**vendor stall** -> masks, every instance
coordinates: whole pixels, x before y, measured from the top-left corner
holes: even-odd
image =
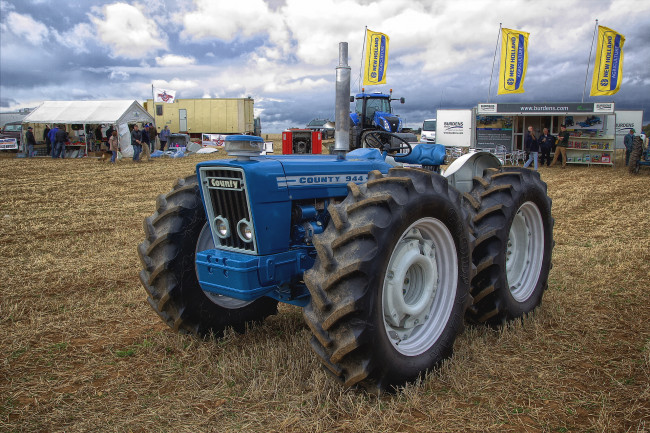
[[[589,103],[480,103],[477,108],[477,147],[486,147],[485,143],[492,143],[496,140],[510,151],[523,151],[524,135],[528,126],[532,126],[538,136],[547,127],[551,135],[558,136],[561,124],[566,124],[570,137],[567,153],[567,163],[593,165],[614,165],[616,111],[614,109],[614,103]]]
[[[128,125],[135,124],[153,123],[153,119],[136,100],[109,100],[107,101],[45,101],[38,107],[23,119],[23,125],[32,124],[65,125],[70,137],[70,142],[65,146],[72,146],[71,150],[75,156],[86,156],[93,145],[97,129],[103,131],[112,125],[118,130],[120,146],[125,154],[131,149],[129,129]]]

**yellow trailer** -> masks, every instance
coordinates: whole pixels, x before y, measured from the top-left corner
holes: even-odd
[[[200,99],[177,99],[172,103],[152,103],[152,99],[148,99],[145,104],[145,110],[154,117],[156,126],[159,131],[167,125],[172,133],[186,133],[193,136],[204,133],[223,134],[254,134],[254,115],[253,106],[255,101],[251,98],[202,98]]]

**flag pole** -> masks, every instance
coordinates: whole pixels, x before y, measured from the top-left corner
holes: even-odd
[[[497,51],[502,27],[502,23],[500,23],[499,29],[496,42],[492,68],[491,73],[490,82],[489,84],[487,101],[489,104],[490,100],[490,94],[493,75],[494,67],[496,56]]]
[[[153,83],[151,87],[152,95],[152,116],[154,120],[154,127],[156,127],[156,114],[155,103],[154,90],[154,86]]]
[[[366,43],[367,30],[367,26],[365,26],[364,33],[364,35],[362,47],[362,51],[360,63],[359,85],[359,92],[361,92],[361,88],[363,80],[362,81],[363,76],[364,56],[365,49]]]
[[[587,65],[587,69],[585,79],[585,83],[583,89],[582,101],[580,102],[584,102],[584,99],[586,88],[588,77],[589,66],[590,64],[592,51],[596,33],[598,26],[598,19],[596,19],[595,22],[594,32],[592,38],[592,42],[589,55],[589,59]]]

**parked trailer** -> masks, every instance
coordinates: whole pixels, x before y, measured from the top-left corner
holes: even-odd
[[[153,104],[151,99],[147,100],[145,107],[148,113],[152,115],[159,130],[167,125],[172,133],[188,133],[194,138],[201,138],[201,133],[222,134],[255,134],[254,105],[254,100],[250,98],[202,98],[200,99],[176,99],[172,104],[162,103]]]

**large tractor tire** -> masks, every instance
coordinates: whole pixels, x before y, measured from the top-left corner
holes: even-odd
[[[472,279],[471,292],[474,303],[467,311],[467,318],[472,322],[497,326],[509,321],[524,317],[539,305],[548,283],[548,275],[551,268],[551,256],[554,245],[553,236],[554,221],[551,215],[551,201],[547,194],[547,188],[537,172],[523,168],[505,167],[500,169],[488,169],[483,178],[475,177],[472,191],[466,195],[468,208],[471,213],[475,240],[472,250],[472,259],[476,272]]]
[[[305,282],[311,294],[311,300],[304,310],[304,316],[313,333],[311,346],[326,368],[347,386],[358,385],[376,393],[403,385],[451,356],[454,342],[464,325],[464,313],[471,300],[469,293],[469,235],[467,215],[461,204],[461,196],[443,177],[424,170],[395,168],[386,177],[377,171],[371,172],[365,185],[348,184],[349,194],[343,202],[328,207],[332,219],[324,232],[313,240],[318,254],[314,267],[305,273]]]
[[[628,170],[630,174],[638,174],[640,169],[640,164],[639,164],[643,150],[642,140],[638,137],[635,137],[633,141],[633,146],[632,150],[630,154]]]
[[[268,316],[277,313],[277,301],[264,297],[251,302],[243,301],[203,291],[198,282],[195,265],[196,252],[212,248],[214,244],[200,197],[196,174],[178,180],[169,194],[158,196],[156,213],[144,220],[145,239],[137,249],[144,269],[140,272],[140,279],[149,296],[147,301],[168,326],[179,332],[205,336],[213,334],[219,338],[227,327],[231,327],[238,332],[243,332],[249,323],[261,322]]]

